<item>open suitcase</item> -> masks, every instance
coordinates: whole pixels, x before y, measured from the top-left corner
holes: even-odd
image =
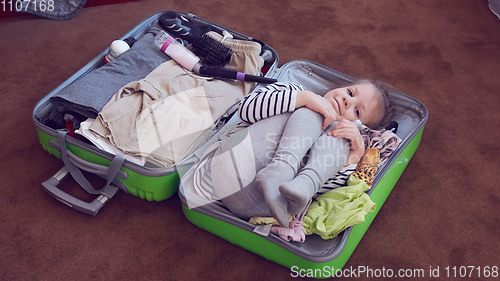
[[[195,166],[182,175],[179,192],[185,216],[194,224],[231,242],[277,263],[290,268],[294,276],[334,277],[337,270],[341,270],[356,247],[395,185],[419,145],[424,127],[428,117],[427,109],[422,103],[404,94],[397,92],[390,93],[396,108],[394,120],[398,125],[397,134],[401,141],[399,146],[379,169],[374,179],[372,187],[366,192],[377,206],[375,211],[367,214],[363,223],[352,226],[343,231],[333,239],[324,240],[318,235],[309,235],[304,243],[287,241],[272,233],[261,235],[256,226],[235,216],[217,202],[206,204],[196,204],[198,194],[194,191],[193,181]],[[356,79],[347,75],[310,61],[296,60],[287,63],[277,69],[274,78],[281,82],[293,81],[301,83],[307,89],[319,94]],[[239,119],[236,114],[221,132],[230,126],[238,123]]]
[[[397,92],[390,92],[396,107],[395,120],[398,124],[397,134],[402,140],[398,148],[378,171],[371,189],[366,192],[377,205],[376,211],[366,214],[364,223],[350,227],[342,232],[335,239],[325,240],[316,235],[308,236],[304,243],[288,242],[273,234],[261,235],[254,232],[255,226],[237,217],[219,204],[213,203],[191,208],[187,202],[194,196],[192,178],[195,165],[209,146],[216,141],[223,132],[239,121],[237,114],[228,111],[228,117],[212,133],[208,141],[204,142],[188,157],[174,166],[166,168],[151,166],[141,166],[102,150],[93,145],[67,135],[65,128],[54,128],[44,123],[44,118],[53,110],[50,98],[66,87],[103,65],[108,49],[103,52],[42,99],[34,108],[33,116],[40,142],[43,148],[63,161],[64,167],[42,185],[46,191],[57,199],[75,209],[85,213],[95,215],[114,194],[119,190],[149,201],[163,201],[177,192],[181,199],[183,211],[187,219],[196,225],[252,252],[297,271],[318,270],[323,271],[323,277],[330,277],[324,269],[341,269],[347,261],[380,209],[418,147],[428,115],[427,109],[422,103],[404,94]],[[278,55],[270,46],[263,44],[263,50],[272,55],[265,62],[266,77],[272,77],[282,82],[289,81],[299,82],[307,89],[320,93],[355,79],[347,75],[310,61],[297,60],[286,63],[278,69]],[[61,190],[56,186],[69,173],[84,187],[86,181],[79,170],[89,171],[108,180],[106,186],[101,189],[86,188],[97,197],[93,202],[87,203]],[[163,12],[158,12],[142,22],[121,38],[140,38],[153,23],[160,17]],[[251,40],[252,38],[224,28],[190,14],[175,12],[191,21],[206,23],[228,31],[236,38]]]
[[[32,116],[37,132],[39,141],[44,149],[62,160],[65,165],[55,175],[42,184],[44,189],[53,197],[76,210],[92,215],[96,215],[106,202],[120,190],[148,201],[162,201],[167,199],[177,192],[179,179],[177,170],[181,167],[187,166],[194,161],[193,157],[188,156],[174,166],[162,167],[155,165],[139,165],[128,160],[118,154],[116,155],[103,150],[90,143],[68,135],[68,129],[62,125],[54,125],[47,121],[54,110],[54,106],[51,102],[51,98],[76,82],[102,69],[109,50],[108,48],[40,100],[34,108]],[[233,38],[258,42],[262,47],[262,54],[267,55],[262,70],[272,73],[278,63],[278,56],[272,48],[265,44],[252,38],[227,29],[191,14],[174,11],[161,11],[146,19],[120,38],[122,40],[140,40],[153,27],[165,30],[158,23],[158,19],[165,13],[173,14],[185,21],[203,26],[208,25],[218,33],[229,32]],[[59,188],[58,184],[65,178],[68,173],[74,178],[85,191],[96,196],[92,203],[81,200]],[[106,185],[102,188],[94,188],[81,171],[93,173],[107,180]],[[221,118],[213,132],[208,132],[208,135],[215,133],[217,128],[221,127],[228,118]],[[154,50],[160,52],[155,55],[162,57],[164,61],[170,59],[160,50]],[[228,108],[227,117],[234,113],[235,108]],[[127,82],[138,80],[143,77],[137,77]],[[158,48],[154,46],[150,48]],[[119,90],[119,86],[115,91]]]

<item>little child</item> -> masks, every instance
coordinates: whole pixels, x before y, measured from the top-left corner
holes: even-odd
[[[221,171],[219,163],[226,161],[239,168],[239,175],[244,174],[246,181],[238,178],[241,189],[220,199],[229,210],[241,218],[272,215],[282,227],[288,227],[289,216],[301,213],[322,184],[344,166],[357,163],[364,154],[364,143],[359,130],[354,121],[359,120],[365,125],[373,129],[383,128],[391,122],[393,110],[387,91],[379,82],[368,80],[360,80],[348,86],[334,89],[321,96],[306,90],[299,83],[275,83],[249,95],[240,103],[239,114],[241,120],[252,124],[244,130],[250,139],[251,149],[238,149],[237,158],[233,152],[231,157],[219,157],[212,165],[212,185],[215,193],[226,188],[228,183],[227,177],[231,176],[228,171]],[[231,136],[220,142],[219,156],[231,149],[228,145],[236,148],[234,139],[244,140],[245,136],[238,131],[230,142]],[[253,163],[241,165],[247,160]],[[254,175],[254,179],[248,180],[249,176]],[[339,123],[331,129],[334,122]]]

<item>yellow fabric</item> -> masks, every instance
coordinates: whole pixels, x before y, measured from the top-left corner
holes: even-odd
[[[375,211],[376,205],[365,192],[370,187],[364,182],[351,175],[348,180],[346,186],[335,189],[321,195],[311,204],[303,220],[303,226],[306,231],[306,235],[316,234],[320,235],[323,239],[331,239],[335,237],[342,231],[350,226],[364,222],[365,215],[370,212]]]
[[[251,223],[255,225],[263,225],[268,224],[275,225],[279,225],[277,221],[272,217],[252,217],[249,219],[249,223]]]

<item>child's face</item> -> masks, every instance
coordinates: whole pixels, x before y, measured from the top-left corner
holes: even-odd
[[[367,126],[372,128],[377,126],[380,121],[383,117],[382,97],[377,88],[372,83],[360,83],[341,88],[337,88],[327,92],[324,96],[332,105],[339,116],[350,121],[354,121],[358,119]]]

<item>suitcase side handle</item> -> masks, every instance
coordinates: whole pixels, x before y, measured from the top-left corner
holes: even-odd
[[[58,184],[67,176],[68,170],[64,166],[53,176],[41,184],[47,192],[52,196],[59,201],[72,208],[83,213],[95,216],[100,210],[117,192],[119,188],[112,184],[108,185],[102,189],[99,195],[91,202],[86,202],[79,199],[65,192],[58,188]]]
[[[111,182],[116,178],[127,179],[127,173],[120,169],[125,161],[124,155],[115,155],[109,166],[95,164],[81,159],[66,149],[66,138],[67,132],[62,130],[57,132],[57,141],[49,143],[61,152],[61,158],[65,166],[53,176],[41,184],[47,192],[61,202],[81,212],[92,215],[96,215],[101,208],[115,195],[119,188]],[[66,177],[69,172],[75,181],[88,193],[98,195],[91,203],[85,202],[65,192],[58,188],[58,184]],[[83,174],[81,169],[96,174],[107,179],[106,184],[100,189],[95,189]]]

